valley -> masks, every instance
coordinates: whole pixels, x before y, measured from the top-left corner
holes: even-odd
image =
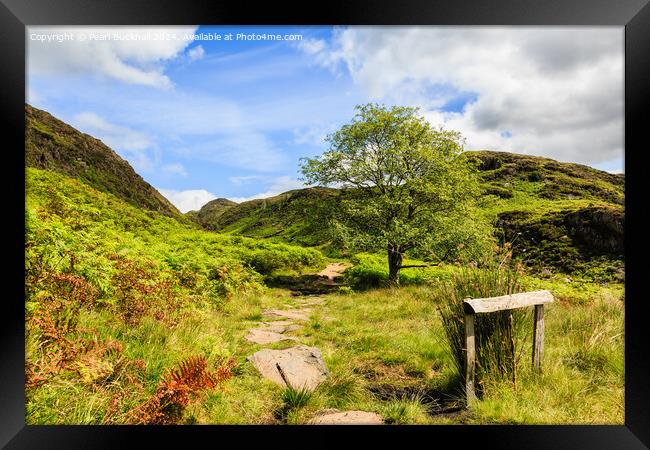
[[[184,215],[102,142],[80,132],[43,111],[26,105],[26,188],[25,231],[26,407],[28,424],[320,424],[327,415],[357,411],[384,424],[622,424],[624,419],[624,177],[583,166],[524,155],[485,151],[469,152],[477,167],[482,190],[479,213],[494,226],[495,253],[513,263],[519,290],[549,289],[556,300],[546,311],[546,355],[543,375],[534,374],[527,359],[532,344],[529,326],[518,335],[516,382],[487,377],[481,382],[481,400],[472,410],[465,409],[462,386],[440,312],[444,287],[479,267],[451,258],[432,259],[416,252],[406,254],[403,265],[422,266],[402,269],[399,286],[388,285],[387,255],[353,250],[333,234],[323,218],[329,208],[337,208],[337,189],[314,187],[290,191],[277,196],[240,203],[220,198]],[[300,346],[318,350],[324,370],[317,383],[306,390],[264,376],[250,358],[262,351],[282,351]],[[287,380],[302,374],[299,363],[289,362],[285,366]],[[530,312],[522,320],[532,323]]]

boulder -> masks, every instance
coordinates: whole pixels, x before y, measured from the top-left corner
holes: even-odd
[[[281,350],[263,349],[250,356],[248,359],[264,377],[283,387],[291,387],[298,389],[314,390],[329,374],[320,350],[314,347],[301,345]]]

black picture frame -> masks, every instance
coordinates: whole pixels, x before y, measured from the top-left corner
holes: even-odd
[[[650,100],[650,7],[647,0],[450,0],[438,2],[420,0],[328,1],[310,5],[306,2],[261,2],[254,4],[242,1],[100,0],[0,0],[0,42],[3,61],[0,65],[0,109],[2,117],[4,158],[7,163],[2,179],[6,212],[4,223],[13,234],[4,238],[5,259],[1,338],[3,356],[0,360],[0,444],[9,448],[100,448],[130,447],[143,438],[147,446],[188,446],[198,438],[210,445],[249,445],[252,439],[279,447],[349,441],[352,436],[384,443],[393,442],[404,445],[452,445],[473,443],[484,448],[626,449],[647,448],[650,444],[650,412],[647,321],[642,308],[647,296],[644,291],[642,257],[648,241],[642,215],[646,200],[643,154],[648,147],[646,133]],[[25,426],[24,368],[24,307],[20,299],[24,299],[24,268],[18,261],[24,261],[24,162],[24,150],[25,27],[31,25],[179,25],[184,24],[404,25],[612,25],[625,27],[625,135],[626,207],[625,360],[625,425],[502,426],[352,427],[179,426],[175,427],[101,426]]]

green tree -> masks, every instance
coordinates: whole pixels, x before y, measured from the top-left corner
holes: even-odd
[[[468,161],[463,152],[463,139],[460,133],[433,127],[420,115],[418,108],[396,106],[389,108],[374,103],[355,107],[357,112],[353,120],[325,138],[330,147],[322,156],[301,159],[301,170],[307,183],[341,187],[341,192],[335,208],[330,211],[330,217],[338,233],[351,248],[374,251],[388,250],[389,283],[398,284],[400,268],[413,267],[402,265],[405,252],[410,251],[428,260],[443,260],[462,255],[471,256],[485,247],[491,236],[487,223],[476,214],[475,202],[480,191],[475,167]]]

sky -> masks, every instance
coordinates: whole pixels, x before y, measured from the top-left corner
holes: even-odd
[[[299,158],[317,156],[328,149],[324,137],[352,119],[355,105],[373,102],[389,105],[417,106],[430,124],[462,132],[467,150],[497,150],[549,157],[559,161],[580,163],[611,172],[624,172],[623,93],[624,27],[458,27],[440,26],[410,27],[235,26],[139,27],[29,27],[27,31],[27,102],[102,140],[133,166],[136,171],[182,211],[196,210],[211,199],[223,197],[238,201],[271,196],[300,187]]]

